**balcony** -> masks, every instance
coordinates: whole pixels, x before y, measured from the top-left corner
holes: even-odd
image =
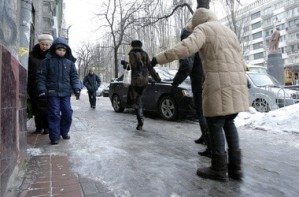
[[[287,45],[292,45],[299,44],[299,39],[297,38],[290,38],[292,39],[287,39],[286,41]]]
[[[272,35],[267,35],[269,36],[264,36],[264,41],[267,41],[271,39]]]
[[[293,14],[291,15],[286,17],[286,21],[288,22],[299,18],[299,14]]]
[[[261,15],[261,17],[264,21],[265,20],[272,17],[273,16],[273,12],[271,13],[266,13]]]
[[[294,57],[299,56],[299,50],[287,50],[287,55],[290,57]]]
[[[263,23],[262,25],[262,29],[267,29],[275,27],[274,26],[274,24],[272,23]]]
[[[288,34],[295,33],[293,32],[298,32],[299,30],[299,24],[292,26],[287,28],[287,30]]]
[[[289,4],[284,6],[284,7],[286,11],[291,9],[299,7],[298,6],[298,2],[297,1],[295,2],[295,1]]]

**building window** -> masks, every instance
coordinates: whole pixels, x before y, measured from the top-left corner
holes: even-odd
[[[282,53],[285,53],[285,47],[282,47],[280,48]]]
[[[249,56],[245,56],[244,58],[246,62],[249,61]]]
[[[267,30],[269,31],[265,31],[265,37],[271,36],[273,32],[273,30]]]
[[[250,45],[246,45],[248,46],[244,46],[244,51],[250,51]]]
[[[262,36],[262,32],[258,32],[252,35],[253,40],[256,39],[263,37]]]
[[[264,57],[263,52],[258,53],[254,54],[254,60],[259,59],[265,58]]]
[[[253,44],[253,49],[255,50],[263,47],[263,42],[261,42]]]
[[[248,42],[249,40],[249,36],[244,36],[243,38],[243,42]]]
[[[298,27],[299,25],[299,19],[297,19],[289,21],[289,27],[296,27],[294,26]]]
[[[292,52],[298,52],[299,46],[299,45],[291,45],[290,47]]]
[[[256,29],[260,27],[261,27],[261,22],[257,22],[257,23],[252,24],[252,30]]]
[[[259,17],[260,17],[260,12],[261,11],[257,12],[251,15],[251,20],[253,20]]]
[[[272,8],[270,7],[268,7],[264,9],[263,14],[265,15],[272,14]]]
[[[276,22],[280,22],[281,20],[285,18],[287,13],[285,12],[281,13],[276,16]]]

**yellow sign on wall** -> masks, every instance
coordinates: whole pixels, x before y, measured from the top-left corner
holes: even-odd
[[[24,47],[20,47],[19,50],[19,56],[22,56],[30,54],[29,53],[29,49]]]

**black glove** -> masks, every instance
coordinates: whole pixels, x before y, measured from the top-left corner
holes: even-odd
[[[81,90],[77,89],[75,91],[76,100],[79,100],[80,98],[80,91]]]
[[[76,99],[77,100],[81,99],[80,98],[80,92],[77,92],[75,93]]]
[[[157,61],[155,57],[153,57],[151,62],[151,66],[154,67],[155,67],[158,62]]]
[[[123,65],[123,68],[126,69],[128,62],[124,61],[126,60],[121,60],[121,65]]]

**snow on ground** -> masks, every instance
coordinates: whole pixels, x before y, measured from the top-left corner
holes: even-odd
[[[235,121],[236,125],[240,127],[242,126],[257,129],[268,131],[276,132],[280,132],[299,133],[299,103],[293,105],[281,108],[277,110],[271,111],[267,113],[263,113],[257,112],[254,108],[250,108],[250,112],[245,112],[239,113],[239,114]]]

